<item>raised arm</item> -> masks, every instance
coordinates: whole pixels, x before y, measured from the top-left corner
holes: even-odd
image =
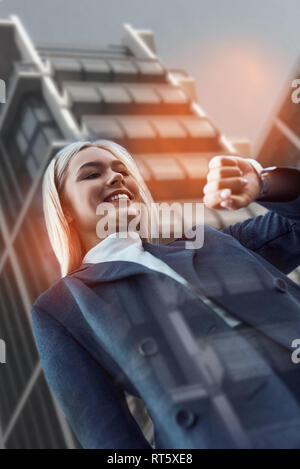
[[[282,167],[265,168],[268,172],[266,190],[263,197],[259,197],[262,189],[262,179],[259,175],[266,170],[256,161],[251,159],[234,156],[216,156],[210,160],[207,178],[207,183],[204,188],[204,202],[208,208],[215,209],[219,209],[226,208],[231,210],[235,210],[246,206],[255,201],[283,202],[295,200],[300,194],[300,170],[296,168]]]
[[[259,254],[283,272],[287,274],[297,267],[300,263],[300,170],[295,168],[277,168],[269,172],[268,178],[267,191],[262,198],[257,199],[262,187],[258,171],[254,167],[251,161],[238,157],[216,157],[211,160],[207,183],[204,189],[205,196],[204,201],[208,207],[217,209],[226,208],[233,210],[243,207],[254,201],[270,210],[264,215],[255,217],[227,227],[221,231],[236,238],[241,244]]]
[[[110,375],[95,360],[74,338],[56,319],[46,312],[33,306],[32,310],[33,330],[46,379],[62,410],[83,448],[90,449],[151,449],[152,447],[145,438],[140,428],[129,411],[123,390],[114,383]]]

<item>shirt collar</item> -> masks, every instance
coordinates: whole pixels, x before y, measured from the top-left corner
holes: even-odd
[[[138,250],[139,251],[144,251],[141,239],[138,233],[133,231],[129,232],[119,232],[113,233],[108,236],[93,247],[86,253],[83,259],[82,263],[91,263],[106,262],[113,259],[116,255],[121,258],[121,254],[124,250],[129,248]]]

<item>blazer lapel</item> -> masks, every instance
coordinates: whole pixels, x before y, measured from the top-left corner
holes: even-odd
[[[77,269],[71,272],[69,276],[78,278],[90,285],[100,282],[107,282],[116,280],[141,273],[145,273],[154,272],[149,268],[136,262],[120,261],[111,261],[94,264],[90,263],[84,263]],[[190,282],[195,283],[199,280],[193,265],[194,250],[184,250],[181,245],[173,246],[164,245],[156,246],[150,243],[143,243],[144,249],[159,258]]]
[[[194,265],[194,260],[196,251],[193,249],[185,249],[184,245],[186,241],[177,241],[175,245],[172,246],[166,245],[157,246],[150,243],[143,243],[144,249],[160,259],[171,267],[174,271],[178,273],[184,278],[191,283],[195,285],[199,285],[199,278],[196,272]]]

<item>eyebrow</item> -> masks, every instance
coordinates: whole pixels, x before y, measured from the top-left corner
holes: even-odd
[[[86,162],[88,163],[84,163],[78,170],[76,174],[80,174],[78,173],[83,169],[87,167],[90,167],[103,168],[103,163],[101,162]],[[126,168],[125,164],[121,161],[120,160],[116,160],[115,162],[114,160],[112,164],[115,166],[119,164],[120,164]]]

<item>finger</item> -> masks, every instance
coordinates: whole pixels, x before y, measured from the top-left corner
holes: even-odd
[[[231,189],[232,194],[233,193],[238,193],[243,190],[243,189],[248,181],[246,178],[242,178],[241,177],[237,178],[227,178],[218,180],[214,180],[209,182],[204,186],[203,190],[204,194],[207,194],[211,192],[215,192],[225,188]]]
[[[233,177],[241,177],[243,174],[240,168],[232,166],[230,167],[222,167],[214,168],[210,170],[207,176],[207,181],[213,181],[213,180],[226,178]]]
[[[209,162],[209,165],[208,165],[210,169],[216,168],[224,166],[237,166],[237,160],[233,155],[232,157],[228,156],[220,155],[221,156],[216,156],[212,158]]]
[[[216,209],[219,208],[223,208],[219,205],[222,201],[229,200],[231,196],[231,191],[230,189],[226,189],[224,190],[211,192],[204,195],[203,201],[208,208]]]
[[[236,210],[240,208],[244,207],[248,204],[243,196],[233,195],[231,195],[228,199],[221,201],[220,204],[221,208],[225,208],[229,210]]]
[[[213,194],[206,194],[203,200],[205,204],[208,208],[215,209],[223,209],[225,208],[231,210],[235,210],[246,206],[248,203],[243,196],[239,195],[235,195],[231,194],[224,199],[221,194],[228,190],[223,190]]]
[[[257,171],[253,165],[253,164],[250,163],[247,158],[238,158],[237,161],[238,166],[244,174],[244,172],[245,172],[254,171],[252,172],[257,172]],[[258,163],[257,161],[258,166],[262,166]]]

